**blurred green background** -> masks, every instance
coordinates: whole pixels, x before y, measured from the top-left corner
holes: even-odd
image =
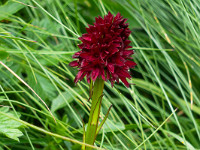
[[[133,59],[138,65],[130,71],[133,78],[129,82],[134,84],[128,89],[121,83],[116,85],[112,88],[110,84],[106,82],[100,120],[104,117],[110,105],[114,104],[106,122],[97,138],[95,145],[100,148],[117,150],[148,149],[179,149],[200,149],[200,56],[200,0],[194,0],[113,0],[0,0],[0,6],[0,149],[27,150],[31,149],[36,150],[77,150],[81,149],[81,145],[83,134],[83,127],[88,120],[90,102],[88,102],[89,96],[89,88],[85,79],[76,85],[72,82],[78,70],[67,66],[72,60],[72,55],[79,50],[77,46],[79,36],[86,32],[85,28],[88,24],[92,24],[97,16],[104,16],[109,11],[114,14],[119,12],[128,19],[129,27],[132,32],[130,39],[135,52]],[[42,101],[44,101],[56,119],[56,123],[47,108]]]

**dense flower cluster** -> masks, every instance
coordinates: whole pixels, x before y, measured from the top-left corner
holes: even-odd
[[[78,59],[68,64],[73,67],[78,67],[79,71],[76,77],[74,82],[76,83],[81,80],[86,76],[89,83],[91,78],[94,82],[97,77],[101,77],[104,81],[110,80],[112,87],[115,81],[119,82],[119,78],[128,88],[129,84],[125,78],[131,78],[129,71],[129,68],[133,68],[136,64],[135,62],[131,61],[131,56],[134,52],[128,49],[133,48],[129,45],[131,41],[127,39],[131,32],[128,27],[128,23],[125,23],[127,19],[123,19],[123,15],[122,17],[119,12],[115,17],[109,12],[104,18],[100,17],[95,18],[95,22],[94,25],[88,25],[87,32],[79,38],[83,42],[77,46],[82,50],[73,54],[73,58]]]

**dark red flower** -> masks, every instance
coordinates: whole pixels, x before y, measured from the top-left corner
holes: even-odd
[[[95,18],[96,22],[92,25],[88,25],[87,32],[79,38],[83,42],[77,46],[82,50],[73,54],[73,58],[78,59],[68,64],[73,67],[78,67],[79,71],[74,81],[76,83],[81,80],[86,76],[89,83],[91,78],[94,82],[98,76],[105,80],[110,80],[113,87],[113,85],[116,80],[119,84],[119,79],[129,88],[129,84],[126,79],[127,78],[131,79],[130,72],[129,74],[129,69],[135,67],[136,63],[130,60],[133,58],[131,56],[134,52],[128,49],[133,47],[129,45],[131,41],[127,39],[131,32],[128,27],[128,23],[124,23],[128,20],[127,19],[123,19],[123,15],[122,17],[119,12],[115,17],[109,12],[104,18],[100,17]]]

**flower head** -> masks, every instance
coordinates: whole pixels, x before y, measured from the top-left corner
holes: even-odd
[[[129,84],[125,78],[131,78],[129,71],[129,69],[134,67],[137,64],[131,60],[131,55],[134,53],[133,50],[128,50],[133,47],[129,45],[131,41],[128,38],[131,32],[128,27],[128,23],[125,23],[127,19],[123,19],[123,15],[122,17],[119,12],[115,17],[109,12],[104,18],[100,17],[95,18],[95,22],[94,25],[88,25],[87,32],[78,39],[82,41],[82,43],[78,45],[81,50],[73,55],[73,58],[78,59],[68,64],[73,67],[78,67],[79,71],[74,81],[76,83],[81,80],[86,76],[89,83],[91,78],[94,81],[99,77],[106,81],[109,79],[113,87],[113,85],[116,80],[119,84],[119,79],[129,88]]]

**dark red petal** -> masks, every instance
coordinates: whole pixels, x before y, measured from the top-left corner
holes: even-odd
[[[69,66],[73,67],[78,66],[78,62],[77,61],[73,61],[69,63]]]
[[[85,34],[82,36],[84,40],[89,41],[93,40],[92,39],[90,35],[89,34]]]
[[[92,79],[94,82],[99,75],[99,70],[100,69],[96,68],[92,71]]]
[[[88,65],[89,63],[84,59],[85,60],[81,61],[81,67],[89,66]]]
[[[87,75],[87,82],[90,83],[91,77],[91,73],[88,72]]]
[[[129,66],[131,68],[135,66],[136,65],[137,65],[135,62],[131,61],[126,61],[125,65]]]
[[[117,22],[115,21],[122,18],[122,17],[120,13],[118,12],[116,16],[114,18],[114,22]]]
[[[104,60],[104,59],[107,55],[106,52],[102,52],[100,55],[101,59]]]
[[[88,41],[91,41],[92,40],[91,35],[86,33],[87,34],[83,34],[82,37],[77,38],[83,42]],[[84,41],[84,40],[85,40],[86,41]]]
[[[112,64],[108,64],[107,66],[108,70],[112,73],[114,73],[114,65]]]
[[[121,69],[118,73],[119,76],[122,76],[126,78],[131,78],[131,77],[128,71],[123,70]]]
[[[111,75],[109,71],[110,70],[106,70],[106,80],[109,80]]]
[[[80,57],[89,61],[93,61],[96,60],[96,56],[95,58],[91,53],[82,53],[81,52]]]
[[[124,49],[129,49],[133,47],[129,45],[124,47],[126,48]]]
[[[78,44],[78,46],[81,50],[83,48],[84,44],[82,43],[83,44]]]
[[[133,50],[124,50],[123,53],[123,55],[127,55],[128,56],[133,54],[134,53]]]
[[[116,65],[121,66],[125,65],[124,64],[124,59],[121,57],[117,57],[115,60]]]
[[[77,83],[80,79],[81,75],[82,77],[83,72],[81,71],[80,70],[75,78],[74,82]]]
[[[121,24],[124,25],[124,24],[128,19],[126,19],[126,18],[122,20]]]
[[[110,55],[112,55],[119,51],[119,49],[117,48],[112,48],[108,51],[110,51]]]
[[[96,24],[102,24],[104,20],[103,19],[103,18],[99,16],[100,17],[97,17],[95,18]]]
[[[81,51],[77,52],[71,57],[74,58],[78,58],[81,53]]]
[[[109,12],[108,11],[108,15],[105,16],[104,19],[106,23],[111,23],[113,19],[113,15]]]
[[[125,40],[124,43],[126,45],[130,44],[132,42],[129,40]]]
[[[106,81],[105,73],[104,69],[101,69],[101,75],[103,80]]]
[[[80,81],[84,78],[87,73],[88,72],[84,72],[79,79]]]
[[[121,81],[125,84],[126,87],[129,87],[129,83],[127,81],[125,77],[122,77],[120,76]]]
[[[122,45],[119,43],[113,43],[113,46],[116,47],[120,47]]]
[[[88,28],[86,28],[86,30],[89,34],[93,32],[95,29],[96,28],[92,25],[88,24]]]

